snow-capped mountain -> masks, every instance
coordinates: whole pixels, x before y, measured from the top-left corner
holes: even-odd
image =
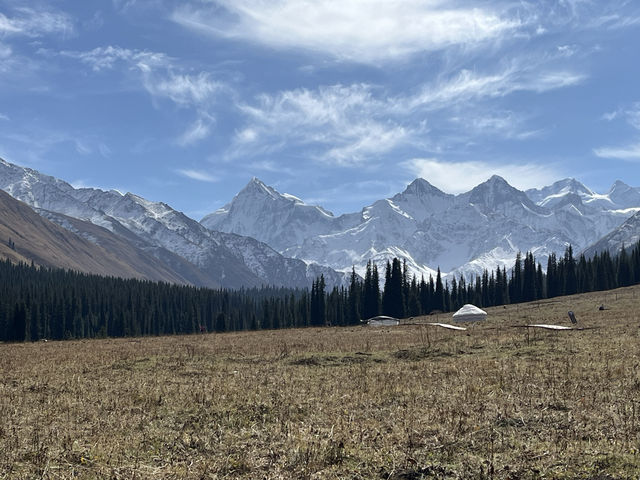
[[[311,267],[299,260],[285,258],[267,245],[253,239],[213,232],[196,221],[160,202],[152,202],[133,194],[87,188],[76,189],[64,181],[0,160],[0,187],[16,198],[23,201],[53,221],[60,220],[60,216],[48,214],[52,212],[90,222],[121,236],[170,266],[184,267],[181,262],[187,262],[196,267],[200,274],[200,278],[191,278],[192,283],[199,285],[230,287],[269,285],[299,287],[310,285],[316,274],[324,274],[328,285],[343,284],[345,276],[325,267]],[[68,226],[70,222],[61,222],[62,227]]]
[[[187,282],[197,285],[234,287],[266,284],[284,286],[307,286],[322,273],[329,285],[344,284],[353,265],[362,274],[368,261],[373,260],[381,266],[394,256],[404,259],[412,272],[429,276],[439,267],[444,274],[471,276],[501,266],[511,267],[517,252],[531,251],[544,266],[549,253],[562,254],[568,244],[581,251],[621,225],[640,208],[640,190],[617,181],[606,194],[598,194],[574,179],[565,179],[545,188],[522,192],[495,175],[468,192],[457,195],[444,193],[423,179],[416,179],[401,193],[375,202],[358,212],[336,216],[320,207],[306,204],[299,198],[278,192],[255,178],[226,205],[198,222],[160,202],[152,202],[133,194],[87,188],[76,189],[64,181],[0,160],[0,188],[28,204],[44,217],[101,246],[114,245],[113,238],[99,235],[100,231],[108,231],[138,250],[131,258],[142,258],[149,254],[159,261],[156,271],[166,269]],[[90,229],[87,222],[102,229]],[[634,242],[625,238],[626,245]]]
[[[571,178],[561,180],[549,186],[539,189],[531,189],[526,191],[527,195],[540,206],[553,209],[564,206],[568,203],[576,205],[578,197],[583,206],[590,210],[623,211],[629,209],[636,211],[640,205],[640,189],[629,186],[619,180],[615,182],[607,194],[599,194],[591,190],[575,179]]]
[[[633,247],[640,239],[640,211],[628,219],[623,224],[587,248],[582,252],[588,259],[597,253],[601,253],[608,250],[612,255],[618,254],[622,249],[622,247],[629,248]]]
[[[58,214],[60,220],[55,222],[35,212],[31,207],[0,190],[0,258],[18,262],[33,263],[39,266],[62,268],[108,276],[146,279],[183,284],[190,283],[182,276],[168,268],[152,256],[134,247],[117,235],[95,225]],[[60,221],[67,224],[65,228],[59,226]]]
[[[549,253],[562,254],[569,243],[577,252],[621,224],[640,207],[640,197],[633,197],[640,191],[617,182],[605,196],[595,193],[574,179],[565,179],[542,189],[525,192],[515,189],[499,176],[494,176],[470,191],[459,195],[446,194],[423,179],[417,179],[402,192],[390,198],[379,200],[359,212],[336,217],[319,207],[308,205],[298,198],[282,194],[254,178],[227,206],[203,218],[202,224],[213,229],[250,235],[269,244],[284,255],[326,265],[346,273],[355,265],[357,272],[362,273],[369,258],[380,264],[393,257],[403,258],[414,273],[430,275],[439,267],[448,274],[469,276],[501,266],[511,267],[517,252],[531,251],[544,266]]]
[[[621,209],[636,208],[640,203],[640,189],[632,187],[618,180],[613,185],[607,195],[611,201]]]
[[[349,218],[336,219],[333,214],[319,207],[308,205],[296,197],[286,194],[281,194],[254,177],[234,198],[230,203],[203,218],[200,223],[210,230],[228,232],[251,237],[268,244],[279,251],[283,251],[290,246],[299,244],[309,237],[332,231],[336,229],[343,230],[349,227]],[[352,221],[353,226],[357,223]]]

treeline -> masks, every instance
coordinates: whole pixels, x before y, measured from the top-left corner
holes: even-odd
[[[401,318],[441,311],[453,311],[468,302],[483,307],[522,302],[570,294],[610,289],[640,283],[640,242],[629,251],[624,249],[614,258],[607,251],[587,260],[583,255],[576,260],[570,246],[559,259],[554,253],[549,257],[545,274],[531,252],[518,255],[509,273],[505,267],[486,272],[467,283],[463,276],[443,282],[439,268],[435,279],[410,275],[406,264],[397,259],[386,263],[382,290],[377,264],[369,262],[363,280],[353,270],[348,287],[335,287],[328,291],[323,276],[314,281],[311,290],[264,287],[259,289],[217,290],[137,280],[112,278],[22,264],[15,265],[7,260],[0,263],[0,340],[7,341],[160,335],[333,325],[354,325],[364,319],[383,314]]]

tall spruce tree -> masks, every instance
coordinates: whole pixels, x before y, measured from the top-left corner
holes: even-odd
[[[564,294],[569,295],[577,293],[577,286],[578,282],[577,279],[576,264],[575,260],[573,256],[573,250],[570,244],[565,251],[564,260]]]
[[[444,289],[442,281],[441,272],[438,265],[435,286],[435,290],[433,299],[432,303],[434,310],[444,311],[445,309]]]
[[[386,275],[386,278],[383,297],[383,314],[398,318],[403,318],[405,315],[404,304],[405,304],[403,292],[403,270],[399,259],[394,258]]]
[[[516,258],[513,269],[512,276],[510,283],[509,294],[512,303],[518,303],[522,301],[523,278],[522,277],[522,261],[521,252],[517,252]]]
[[[348,300],[349,309],[348,316],[348,324],[357,324],[360,320],[360,308],[362,292],[361,283],[359,278],[355,271],[355,267],[352,267],[352,274],[351,272]]]

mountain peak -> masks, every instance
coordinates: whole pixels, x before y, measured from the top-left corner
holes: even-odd
[[[484,183],[497,184],[505,184],[510,186],[506,180],[502,177],[496,174],[494,174]]]
[[[632,188],[627,184],[620,180],[616,180],[613,184],[610,189],[610,193],[611,192],[618,190],[627,190]]]
[[[618,207],[627,208],[634,206],[637,206],[640,201],[640,189],[632,187],[621,181],[617,180],[612,186],[609,191],[608,196]]]
[[[503,177],[494,174],[488,179],[484,182],[478,185],[471,190],[471,193],[476,192],[516,192],[520,193],[520,191],[515,188],[508,183]]]
[[[574,178],[572,177],[555,182],[552,186],[558,187],[562,192],[579,194],[593,195],[593,192],[582,183]]]
[[[525,193],[517,189],[511,185],[503,178],[497,175],[492,175],[488,180],[480,184],[463,196],[468,202],[481,208],[482,211],[489,212],[493,211],[500,206],[504,207],[509,204],[516,205],[520,208],[523,206],[532,211],[538,212],[540,209],[529,199]]]
[[[403,193],[406,194],[412,194],[420,196],[420,195],[429,194],[446,195],[440,190],[431,184],[426,180],[419,177],[412,181],[406,188]]]
[[[241,191],[236,195],[239,197],[247,195],[254,196],[256,195],[261,196],[266,196],[275,199],[281,199],[286,198],[271,187],[267,185],[258,178],[254,176]]]

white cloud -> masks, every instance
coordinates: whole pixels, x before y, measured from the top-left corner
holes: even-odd
[[[521,190],[539,187],[550,184],[557,180],[561,176],[550,165],[542,166],[534,164],[493,164],[481,161],[458,162],[442,161],[435,158],[414,158],[403,163],[402,166],[414,175],[425,179],[443,191],[456,194],[468,191],[489,178],[493,175],[498,175],[502,177],[513,186]]]
[[[592,151],[597,157],[628,161],[640,161],[640,142],[619,146],[611,146],[596,148]],[[628,108],[618,108],[617,110],[603,114],[602,119],[608,121],[612,121],[622,117],[632,127],[637,130],[640,130],[640,102],[635,102]]]
[[[511,111],[503,111],[487,112],[483,110],[477,112],[466,111],[464,115],[457,115],[449,119],[466,133],[469,136],[484,136],[489,134],[498,136],[502,138],[520,140],[525,140],[542,134],[544,130],[526,130],[526,124],[529,119],[527,116]]]
[[[258,134],[256,130],[252,128],[245,128],[235,134],[234,141],[238,144],[248,144],[254,142],[258,139]]]
[[[463,68],[456,76],[438,83],[425,85],[418,94],[397,101],[398,107],[407,110],[413,110],[418,108],[437,109],[448,107],[455,103],[459,103],[488,98],[503,97],[518,91],[528,91],[540,93],[579,84],[586,79],[586,75],[569,71],[557,71],[544,69],[540,64],[513,65],[496,73],[488,74],[481,74]]]
[[[347,2],[336,0],[215,0],[206,6],[201,3],[177,8],[170,17],[184,27],[214,36],[248,41],[279,49],[300,49],[327,54],[338,59],[368,63],[399,59],[421,52],[431,52],[457,45],[472,46],[502,37],[520,26],[518,18],[507,18],[505,13],[484,7],[469,8],[462,2],[446,2],[442,0],[405,0],[401,2],[384,0],[359,0]]]
[[[186,129],[176,140],[179,145],[186,146],[194,144],[208,136],[215,119],[214,115],[209,111],[214,105],[221,93],[231,91],[225,83],[215,80],[208,72],[200,72],[195,74],[185,73],[175,60],[165,54],[143,50],[135,50],[113,46],[99,47],[87,52],[63,51],[60,55],[78,60],[87,65],[95,72],[115,69],[123,64],[136,74],[145,90],[155,99],[168,99],[178,106],[197,110],[199,118]]]
[[[634,129],[640,130],[640,102],[638,102],[633,104],[632,108],[625,111],[626,120]]]
[[[611,112],[607,112],[602,115],[601,119],[609,122],[619,118],[624,118],[629,125],[638,130],[640,130],[640,102],[635,102],[628,108],[619,108]]]
[[[417,92],[392,96],[380,88],[365,84],[323,86],[315,90],[303,89],[284,91],[274,95],[260,95],[253,104],[240,104],[240,109],[248,117],[248,124],[235,135],[233,155],[246,154],[252,150],[262,153],[267,149],[307,146],[316,147],[307,150],[313,158],[340,165],[361,165],[397,148],[425,145],[427,130],[425,115],[437,118],[439,129],[446,128],[437,112],[454,112],[447,118],[465,127],[457,130],[450,140],[457,138],[465,142],[471,137],[488,132],[510,139],[523,140],[541,134],[542,130],[526,129],[526,119],[509,111],[501,118],[494,113],[496,109],[493,105],[488,113],[482,102],[521,91],[537,93],[578,84],[586,77],[579,73],[550,70],[531,62],[525,66],[515,64],[496,73],[482,74],[465,69],[452,77],[423,85]],[[464,117],[460,114],[461,108],[466,113]]]
[[[575,55],[578,50],[578,48],[576,45],[572,45],[568,44],[569,45],[561,45],[557,47],[557,50],[560,55],[566,57],[570,57],[574,55]]]
[[[14,153],[11,157],[36,164],[51,162],[52,151],[74,152],[82,156],[90,155],[100,150],[99,140],[93,135],[84,133],[55,130],[50,128],[43,128],[34,123],[29,129],[18,128],[13,131],[0,130],[0,136],[3,144],[13,146]]]
[[[146,88],[149,93],[155,96],[161,96],[171,99],[174,103],[185,106],[200,106],[210,101],[217,95],[226,88],[224,84],[213,80],[209,74],[202,72],[196,75],[180,74],[176,74],[170,71],[165,75],[155,75],[150,72],[146,72],[144,82]]]
[[[4,114],[0,113],[0,120],[8,121],[10,120],[9,116],[8,116]]]
[[[14,8],[15,16],[9,17],[0,12],[0,33],[4,35],[21,35],[33,38],[48,34],[59,34],[68,35],[73,32],[73,22],[70,16],[65,13],[52,10],[39,10],[28,7]]]
[[[387,102],[374,97],[371,86],[360,84],[348,86],[336,85],[315,90],[300,89],[282,92],[274,96],[260,95],[257,105],[244,105],[240,107],[250,120],[251,125],[235,135],[236,148],[242,153],[246,148],[283,143],[289,146],[315,145],[321,149],[320,153],[314,153],[317,159],[341,165],[357,165],[368,159],[389,151],[401,144],[409,144],[415,131],[389,116]]]
[[[178,169],[176,172],[183,176],[194,180],[213,183],[220,180],[216,177],[211,175],[205,172],[200,171],[191,169]]]
[[[98,144],[98,150],[103,157],[107,158],[111,156],[112,152],[108,145],[106,145],[106,144],[102,142]]]
[[[171,59],[164,54],[142,50],[134,50],[111,45],[104,47],[98,47],[86,52],[68,51],[61,51],[60,55],[67,57],[76,59],[90,66],[96,72],[115,68],[117,63],[124,62],[145,72],[155,68],[170,67]]]
[[[609,122],[614,120],[619,117],[621,113],[620,109],[611,112],[607,112],[602,115],[601,119]]]
[[[96,72],[114,69],[119,63],[123,63],[141,74],[142,82],[145,88],[152,96],[168,98],[177,104],[184,106],[198,106],[208,102],[227,88],[224,83],[214,80],[208,72],[202,72],[195,74],[184,73],[175,64],[175,60],[162,53],[152,52],[144,50],[135,50],[114,46],[99,47],[86,52],[62,51],[61,55],[78,60],[88,65]]]
[[[282,165],[271,160],[266,160],[262,159],[262,160],[251,162],[248,166],[249,171],[256,171],[256,170],[273,173],[277,173],[283,175],[288,175],[293,176],[296,174],[296,170],[289,168],[285,167]]]
[[[208,137],[210,133],[211,125],[214,119],[210,117],[201,117],[188,127],[186,131],[177,139],[177,143],[182,146],[190,146]]]
[[[76,139],[74,143],[75,143],[75,146],[76,152],[82,155],[88,155],[92,153],[93,152],[91,148],[85,143],[83,141],[79,140]]]
[[[636,144],[633,144],[621,147],[605,147],[594,149],[593,152],[596,156],[603,158],[630,161],[640,161],[640,143]]]

